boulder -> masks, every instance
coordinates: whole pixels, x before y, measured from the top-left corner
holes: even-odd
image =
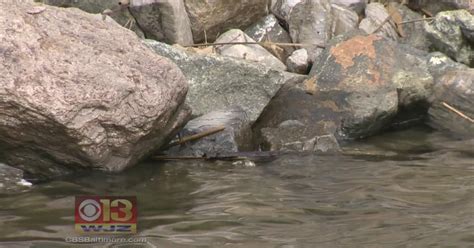
[[[469,69],[459,70],[454,70],[447,72],[442,76],[436,79],[433,97],[431,99],[431,107],[429,110],[429,124],[435,128],[449,131],[461,137],[474,137],[474,69],[470,68]]]
[[[267,15],[261,19],[256,23],[245,30],[246,34],[253,39],[258,42],[264,42],[287,43],[292,43],[291,37],[287,31],[281,26],[277,20],[274,15]],[[276,57],[283,61],[285,61],[288,57],[295,49],[290,46],[285,46],[281,47],[265,47],[270,52]]]
[[[438,78],[442,76],[447,72],[453,70],[464,70],[468,68],[469,67],[465,65],[454,61],[450,58],[444,54],[439,52],[434,52],[429,54],[428,53],[427,62],[428,68],[430,72],[433,76],[433,78]]]
[[[293,42],[298,43],[314,44],[314,46],[305,47],[308,52],[310,61],[314,62],[322,49],[317,46],[324,46],[331,38],[333,17],[331,11],[331,5],[329,0],[305,0],[295,5],[292,10],[289,17],[289,31]]]
[[[375,134],[390,127],[393,121],[403,113],[413,111],[413,115],[406,115],[412,118],[417,117],[421,120],[426,114],[428,106],[428,98],[432,95],[433,80],[426,61],[426,53],[408,46],[401,45],[377,35],[364,35],[359,32],[354,32],[349,34],[334,38],[329,45],[322,53],[317,63],[313,65],[309,78],[303,82],[285,84],[276,95],[265,109],[253,127],[254,133],[259,143],[263,143],[262,132],[265,128],[276,128],[282,123],[289,120],[295,120],[305,124],[304,132],[295,133],[295,139],[303,142],[316,136],[331,134],[335,135],[339,140],[364,138]],[[398,121],[403,122],[401,116]]]
[[[118,23],[123,26],[127,24],[129,28],[133,31],[140,37],[144,37],[145,35],[142,30],[137,23],[135,17],[130,13],[129,8],[124,8],[119,6],[120,0],[34,0],[45,4],[53,6],[70,8],[68,7],[78,8],[89,13],[96,14],[102,13],[105,9],[114,10],[109,16]],[[119,12],[118,8],[121,8]]]
[[[166,151],[165,154],[173,156],[195,156],[199,157],[206,156],[212,156],[217,154],[229,153],[250,150],[252,141],[251,138],[250,124],[246,112],[240,107],[236,106],[225,109],[213,111],[189,121],[180,133],[180,137],[185,137],[202,133],[220,127],[226,128],[219,132],[182,145],[173,147]]]
[[[133,33],[112,22],[101,22],[101,15],[92,15],[74,8],[65,9],[45,6],[38,12],[38,6],[25,0],[11,3],[0,3],[0,35],[3,39],[0,45],[0,116],[0,155],[9,164],[39,177],[56,176],[85,168],[97,168],[109,171],[118,171],[133,165],[168,141],[188,119],[190,112],[184,104],[187,88],[186,80],[178,67],[167,59],[157,55]]]
[[[193,38],[191,30],[191,25],[184,4],[183,0],[132,0],[129,8],[131,13],[135,18],[140,28],[144,31],[147,38],[161,41],[172,44],[178,43],[176,44],[186,45],[193,44]]]
[[[267,7],[268,0],[237,1],[233,0],[221,0],[217,1],[213,0],[184,0],[187,11],[191,22],[191,26],[194,40],[197,43],[203,42],[207,36],[208,42],[212,42],[217,38],[219,34],[223,33],[231,29],[244,29],[256,22],[262,17],[268,14],[267,11],[268,5]]]
[[[272,68],[278,70],[286,70],[286,66],[281,61],[268,51],[259,44],[239,44],[235,45],[228,45],[216,46],[216,50],[218,54],[222,55],[250,61],[257,62],[261,64]],[[237,29],[233,29],[226,32],[219,37],[216,41],[216,43],[222,43],[245,42],[256,42],[242,31]]]
[[[465,10],[459,10],[455,11],[450,11],[438,13],[432,22],[425,23],[424,27],[426,32],[428,33],[428,37],[436,49],[446,54],[450,57],[457,61],[467,65],[474,66],[474,41],[474,16]]]
[[[333,37],[339,35],[358,29],[359,19],[359,17],[356,12],[352,10],[345,7],[334,4],[332,6],[332,14],[334,18],[333,22],[334,20],[332,31],[332,35]]]
[[[387,22],[380,28],[379,28],[381,24],[385,22],[385,20],[389,17],[389,13],[382,3],[371,3],[366,6],[365,12],[365,18],[359,23],[359,28],[369,34],[376,33],[393,40],[398,40],[398,35],[394,28],[394,25],[392,21]]]
[[[27,181],[23,179],[23,171],[17,168],[16,168],[0,163],[0,194],[10,193],[14,193],[28,188],[32,184]]]
[[[367,4],[368,0],[331,0],[331,4],[332,3],[336,5],[342,6],[351,10],[355,11],[358,15],[362,15],[363,14]]]
[[[286,64],[287,64],[288,70],[288,71],[301,74],[306,74],[308,73],[309,65],[309,61],[308,54],[306,50],[307,49],[299,49],[295,51],[294,51],[290,57],[288,57]]]
[[[169,58],[179,66],[187,78],[190,88],[186,100],[195,115],[202,115],[218,109],[222,109],[233,106],[241,106],[246,112],[251,122],[255,121],[270,100],[282,85],[289,81],[298,80],[305,77],[301,75],[275,70],[259,64],[236,59],[229,57],[210,54],[206,55],[190,53],[162,43],[150,40],[144,41],[160,55]]]

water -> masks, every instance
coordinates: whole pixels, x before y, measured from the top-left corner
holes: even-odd
[[[385,135],[346,148],[348,155],[316,156],[285,156],[271,162],[259,163],[254,167],[235,165],[229,162],[170,162],[166,163],[148,162],[120,174],[93,173],[79,177],[54,181],[36,186],[27,192],[0,196],[0,247],[71,247],[63,239],[76,235],[73,228],[73,203],[75,195],[137,195],[139,207],[139,235],[146,238],[148,243],[133,247],[368,247],[474,247],[474,140],[459,141],[425,129],[414,129]],[[115,247],[120,245],[97,244],[96,247]]]

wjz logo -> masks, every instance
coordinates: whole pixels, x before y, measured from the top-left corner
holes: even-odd
[[[75,201],[75,231],[82,234],[125,234],[136,233],[137,208],[136,203],[136,197],[129,196],[125,197],[111,196],[76,196]]]

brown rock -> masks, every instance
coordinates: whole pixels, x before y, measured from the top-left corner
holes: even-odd
[[[64,9],[46,6],[43,12],[33,15],[27,13],[36,5],[26,1],[15,1],[10,3],[0,2],[0,36],[3,40],[0,44],[0,120],[0,155],[9,164],[41,177],[60,175],[85,167],[116,171],[132,166],[149,153],[164,144],[184,123],[190,113],[183,104],[187,90],[187,83],[181,71],[170,61],[157,55],[140,41],[133,32],[124,29],[115,23],[103,22],[100,15],[91,15],[74,8]]]

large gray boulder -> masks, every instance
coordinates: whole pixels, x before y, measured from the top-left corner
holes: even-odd
[[[277,58],[271,53],[260,45],[258,44],[238,44],[236,45],[225,45],[217,46],[216,50],[218,54],[235,58],[242,59],[259,63],[277,70],[286,70],[285,64]],[[237,29],[232,29],[219,36],[215,43],[223,43],[246,42],[257,42],[242,31]]]
[[[109,171],[118,171],[133,165],[168,141],[176,133],[191,114],[184,104],[187,88],[186,80],[179,68],[167,59],[157,55],[132,32],[124,29],[114,22],[101,22],[101,15],[92,15],[74,8],[65,9],[46,6],[39,7],[31,2],[16,1],[10,3],[0,2],[0,35],[3,39],[0,45],[0,114],[0,156],[9,164],[39,177],[45,177],[59,175],[83,168],[97,168]]]
[[[449,71],[436,79],[435,90],[431,102],[431,107],[429,111],[429,124],[438,129],[449,131],[464,138],[467,137],[474,137],[474,69],[470,68],[461,70],[455,70]]]
[[[218,35],[223,33],[230,29],[244,29],[254,23],[267,14],[268,0],[247,0],[243,1],[227,0],[185,0],[185,4],[191,23],[193,36],[196,43],[203,42],[207,36],[208,41],[212,42],[216,39]]]
[[[189,91],[186,100],[189,106],[191,106],[194,115],[202,115],[215,110],[226,108],[233,106],[241,106],[246,112],[251,122],[255,121],[261,113],[263,109],[283,84],[289,81],[297,80],[305,77],[300,75],[272,69],[263,65],[229,57],[210,54],[208,55],[203,55],[187,52],[165,44],[151,40],[144,41],[160,55],[169,58],[179,66],[188,80],[189,84]]]
[[[315,45],[304,48],[307,49],[310,61],[314,61],[321,51],[322,49],[317,46],[320,45],[324,45],[331,39],[333,18],[330,1],[328,0],[304,0],[293,7],[290,13],[289,20],[289,31],[293,42],[298,43],[314,44]]]
[[[183,0],[132,0],[129,8],[132,14],[135,18],[141,29],[144,31],[147,38],[161,41],[172,44],[178,43],[176,44],[186,45],[193,44],[193,39],[190,21],[187,14]]]
[[[424,22],[418,21],[424,17],[419,13],[414,11],[407,7],[406,5],[393,2],[390,5],[392,11],[396,11],[392,14],[395,16],[399,16],[401,21],[409,22],[399,26],[400,37],[399,37],[398,41],[403,44],[407,44],[415,48],[426,51],[430,51],[431,43],[428,38],[427,34],[424,30]]]
[[[184,138],[193,135],[199,134],[217,128],[224,127],[225,129],[214,134],[170,148],[165,153],[172,156],[212,156],[218,154],[229,153],[250,150],[252,142],[251,136],[250,123],[246,113],[241,107],[236,106],[225,109],[216,110],[194,119],[188,122],[184,128],[180,132],[180,137]]]
[[[474,16],[465,10],[459,10],[455,11],[442,12],[436,15],[433,21],[424,25],[425,30],[428,34],[428,37],[436,49],[446,54],[455,60],[470,66],[474,66]]]
[[[463,9],[469,10],[470,12],[474,14],[474,5],[472,0],[440,0],[436,1],[422,0],[409,0],[408,5],[412,8],[416,10],[422,10],[431,14],[435,15],[440,12],[445,11]]]
[[[332,12],[334,19],[333,21],[332,34],[333,37],[339,35],[347,33],[354,30],[358,29],[359,19],[359,17],[356,12],[350,9],[343,6],[340,6],[336,4],[332,4]]]
[[[358,14],[361,15],[363,14],[365,9],[368,2],[368,0],[331,0],[331,3],[348,8],[354,11]]]

